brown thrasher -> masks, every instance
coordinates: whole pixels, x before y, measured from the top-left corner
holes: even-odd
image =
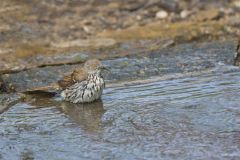
[[[56,89],[61,91],[61,97],[66,101],[68,101],[74,103],[87,103],[92,102],[101,98],[102,92],[105,86],[105,84],[104,79],[102,74],[104,70],[108,70],[109,71],[106,67],[104,67],[100,61],[96,59],[89,59],[91,60],[87,60],[82,68],[78,68],[73,71],[70,75],[64,76],[64,78],[56,83],[49,86],[43,87],[39,87],[29,91],[23,92],[26,93],[34,93],[38,91],[45,91],[53,89]]]

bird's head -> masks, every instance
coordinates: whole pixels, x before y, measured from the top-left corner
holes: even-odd
[[[98,59],[89,59],[91,60],[87,60],[84,65],[84,69],[88,71],[89,72],[90,70],[90,72],[95,70],[99,67],[103,65],[102,64]]]
[[[99,74],[101,77],[104,72],[111,72],[107,67],[103,66],[100,66],[95,69],[95,73]]]
[[[89,59],[91,60],[87,60],[84,65],[84,67],[87,71],[88,73],[92,73],[94,72],[100,74],[105,71],[110,71],[109,69],[102,65],[102,63],[97,59]]]

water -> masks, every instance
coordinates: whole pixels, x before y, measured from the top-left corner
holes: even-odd
[[[197,76],[166,80],[148,83],[109,88],[105,90],[101,101],[87,105],[75,105],[60,101],[58,98],[31,98],[25,103],[20,103],[14,106],[6,112],[0,115],[0,159],[94,159],[208,159],[240,159],[240,71],[234,71],[230,70],[201,74]]]

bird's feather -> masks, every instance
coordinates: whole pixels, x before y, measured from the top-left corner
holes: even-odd
[[[86,80],[88,75],[87,71],[82,68],[77,68],[79,69],[76,69],[69,75],[64,76],[63,79],[58,81],[58,85],[63,89],[69,88],[68,87],[73,85],[74,83],[79,82]]]

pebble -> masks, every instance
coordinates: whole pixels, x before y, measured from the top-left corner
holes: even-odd
[[[186,10],[182,10],[184,11],[181,11],[180,16],[182,19],[187,18],[191,13],[191,11]]]
[[[157,12],[156,14],[156,18],[160,19],[164,19],[168,17],[168,12],[162,10],[162,11]]]
[[[234,5],[235,7],[240,8],[240,0],[236,1],[235,0]]]
[[[142,18],[139,14],[137,17],[136,15],[136,19],[140,21],[141,19],[142,21]]]

